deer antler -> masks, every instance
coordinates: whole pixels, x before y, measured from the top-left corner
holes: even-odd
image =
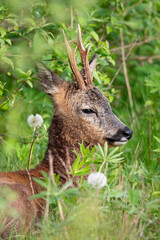
[[[84,79],[85,83],[86,81],[86,85],[92,85],[92,79],[90,71],[89,61],[88,60],[88,56],[90,49],[91,45],[89,46],[87,50],[86,51],[83,45],[81,31],[79,23],[78,25],[78,42],[77,44],[79,49],[82,62],[83,67],[82,71],[84,76],[83,75]]]
[[[69,63],[70,61],[70,66],[72,70],[73,74],[74,72],[75,77],[80,89],[83,90],[85,89],[85,86],[83,78],[81,74],[78,69],[78,68],[76,64],[75,55],[76,49],[76,47],[73,51],[70,47],[65,34],[64,31],[65,30],[61,30],[63,31],[63,34],[65,42],[66,48],[68,53]]]

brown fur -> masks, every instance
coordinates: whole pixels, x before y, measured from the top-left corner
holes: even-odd
[[[11,204],[20,213],[20,218],[8,218],[3,219],[4,227],[0,234],[1,238],[2,237],[7,239],[13,227],[15,233],[19,232],[23,229],[24,233],[30,229],[32,222],[41,217],[45,208],[45,202],[42,198],[36,199],[30,199],[29,197],[42,191],[42,187],[34,181],[34,178],[42,178],[41,170],[49,174],[49,153],[51,153],[53,157],[53,167],[54,173],[60,175],[60,180],[63,185],[69,178],[67,171],[74,161],[76,157],[72,150],[79,152],[79,143],[83,141],[85,146],[92,146],[99,143],[99,144],[103,145],[105,141],[112,145],[123,143],[124,139],[128,140],[131,136],[131,130],[124,125],[112,112],[109,102],[98,89],[92,84],[84,89],[80,89],[78,83],[74,82],[68,83],[58,77],[48,69],[39,63],[38,72],[41,84],[46,92],[51,95],[54,103],[55,113],[49,131],[49,136],[48,147],[43,160],[35,169],[12,172],[8,172],[0,173],[0,185],[3,187],[9,187],[18,194],[18,198]],[[91,62],[90,67],[92,74],[93,67]]]

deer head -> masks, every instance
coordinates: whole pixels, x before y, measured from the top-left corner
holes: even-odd
[[[90,46],[86,51],[83,45],[81,33],[80,26],[78,26],[78,37],[77,46],[78,46],[82,62],[82,70],[80,73],[76,64],[75,55],[76,49],[72,50],[70,47],[64,32],[63,31],[65,43],[67,49],[70,65],[74,75],[75,80],[71,82],[67,82],[61,79],[57,76],[51,71],[42,64],[38,62],[38,73],[40,80],[42,86],[45,92],[52,96],[55,108],[55,114],[63,123],[63,132],[71,136],[77,141],[81,141],[83,139],[86,143],[94,145],[98,143],[102,145],[107,141],[109,145],[116,146],[123,145],[131,138],[132,134],[132,130],[130,129],[120,121],[112,111],[108,100],[93,83],[93,71],[96,65],[97,56],[94,56],[89,64],[88,57]]]

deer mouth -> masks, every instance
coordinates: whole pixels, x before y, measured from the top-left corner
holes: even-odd
[[[109,144],[109,145],[116,146],[120,146],[126,144],[128,141],[128,139],[124,137],[123,136],[120,140],[116,140],[111,138],[108,138],[106,139]]]
[[[119,146],[123,145],[127,143],[129,139],[131,139],[133,131],[132,133],[132,130],[127,127],[123,128],[125,129],[119,129],[115,135],[110,138],[106,138],[106,139],[109,144],[110,145],[115,146]]]

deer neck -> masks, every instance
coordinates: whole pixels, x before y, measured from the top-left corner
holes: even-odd
[[[54,116],[51,125],[49,129],[49,138],[47,151],[46,151],[44,159],[41,164],[36,167],[40,170],[41,169],[47,172],[49,171],[51,162],[50,158],[52,158],[53,165],[53,169],[54,173],[60,175],[60,180],[63,184],[65,182],[69,179],[69,175],[68,173],[70,168],[73,164],[74,160],[76,159],[76,155],[73,151],[74,149],[78,153],[80,153],[80,150],[79,143],[82,143],[82,140],[78,131],[73,125],[73,122],[67,121],[63,118],[59,118],[58,116]],[[83,144],[86,146],[89,144],[85,143]]]

